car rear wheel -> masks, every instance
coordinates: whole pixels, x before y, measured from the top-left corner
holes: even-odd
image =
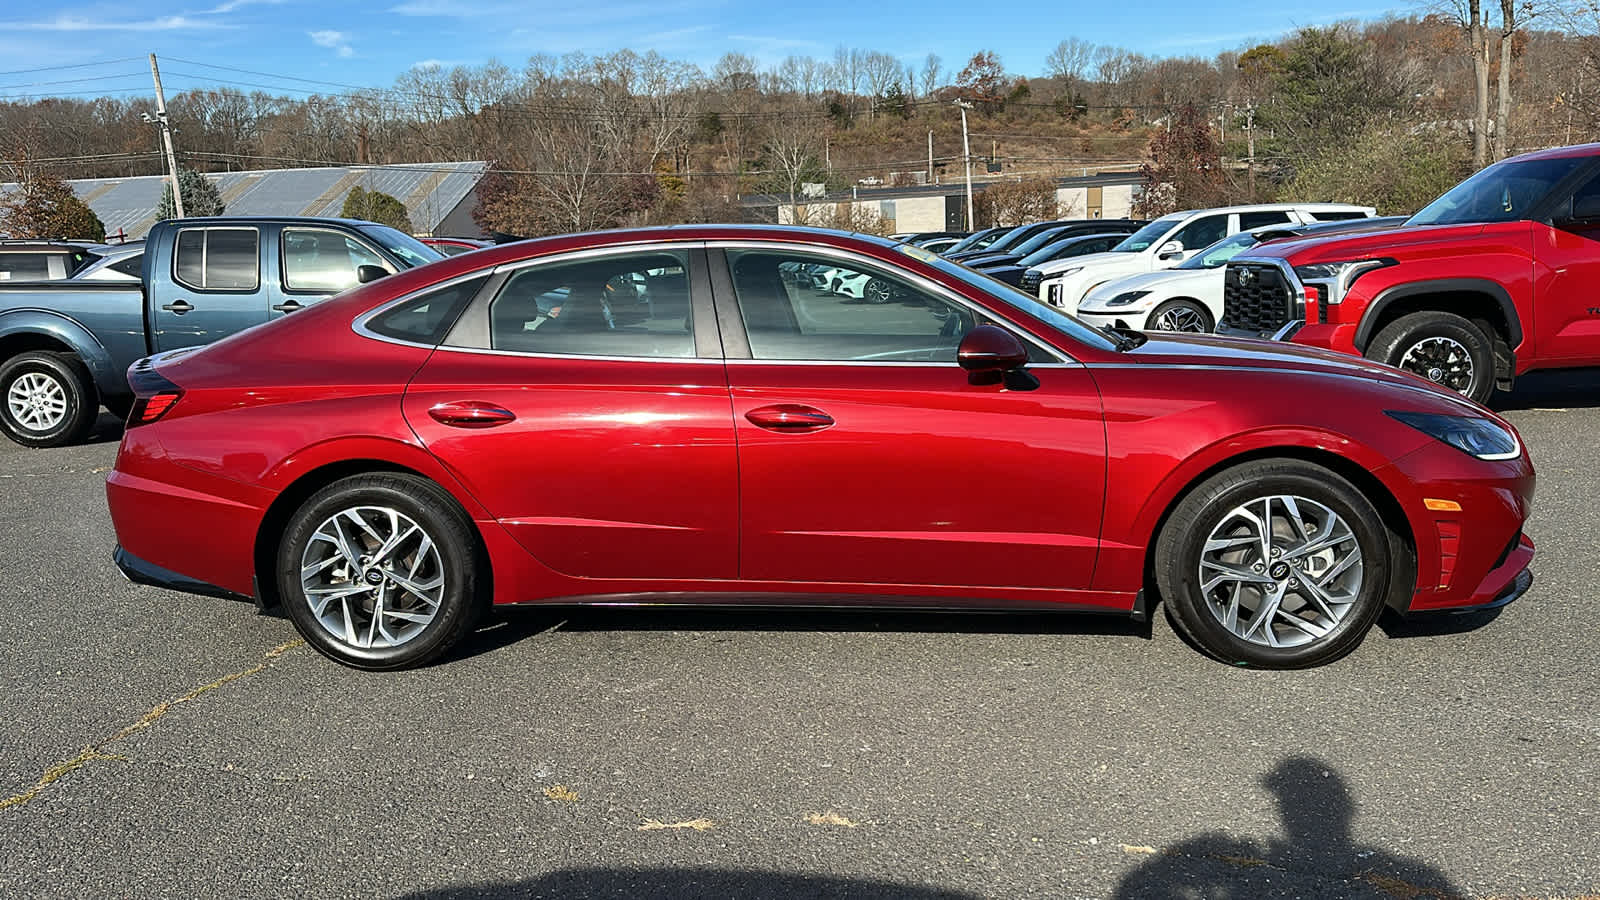
[[[75,358],[57,353],[37,351],[20,354],[0,365],[0,429],[17,444],[37,448],[57,447],[79,442],[89,433],[97,416],[99,405],[92,379],[83,364]]]
[[[1152,312],[1148,320],[1147,330],[1195,333],[1211,333],[1214,329],[1214,323],[1208,310],[1203,305],[1191,300],[1179,299],[1167,302]]]
[[[1461,393],[1480,403],[1487,402],[1495,385],[1493,346],[1489,337],[1473,322],[1454,314],[1435,311],[1426,311],[1406,315],[1384,327],[1373,339],[1366,353],[1367,357],[1389,364]]]
[[[1335,472],[1305,461],[1281,459],[1246,463],[1213,476],[1188,494],[1173,512],[1157,540],[1154,564],[1157,586],[1177,627],[1205,652],[1231,664],[1277,669],[1312,667],[1338,659],[1358,646],[1383,608],[1391,576],[1391,535],[1372,503],[1356,487]]]
[[[278,587],[287,613],[308,644],[336,661],[359,669],[386,670],[423,665],[449,650],[473,627],[483,605],[478,596],[479,547],[469,520],[450,495],[430,481],[411,475],[387,473],[345,478],[318,491],[292,516],[278,552]]]

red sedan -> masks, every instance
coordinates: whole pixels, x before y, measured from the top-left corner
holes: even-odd
[[[1275,668],[1320,665],[1353,650],[1385,606],[1407,613],[1505,604],[1528,589],[1533,545],[1523,534],[1535,472],[1513,427],[1477,405],[1398,370],[1294,345],[1097,330],[923,249],[863,236],[796,228],[708,226],[585,234],[507,245],[403,272],[204,348],[155,355],[129,371],[138,396],[107,489],[122,570],[140,582],[281,606],[313,647],[345,664],[377,670],[422,664],[451,648],[489,603],[667,603],[1054,609],[1146,616],[1158,597],[1198,646],[1227,662]],[[841,296],[813,286],[819,268],[867,276],[880,303]]]

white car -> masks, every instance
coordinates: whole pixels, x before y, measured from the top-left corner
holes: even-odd
[[[1040,265],[1039,299],[1070,314],[1076,312],[1082,299],[1094,288],[1109,281],[1131,275],[1169,269],[1230,235],[1259,228],[1374,217],[1376,211],[1371,207],[1326,203],[1266,204],[1186,211],[1161,217],[1132,234],[1109,252],[1066,259]]]

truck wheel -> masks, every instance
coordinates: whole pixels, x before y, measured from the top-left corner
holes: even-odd
[[[1197,333],[1211,333],[1215,326],[1209,311],[1200,303],[1187,299],[1176,299],[1163,304],[1150,314],[1146,330]]]
[[[1453,314],[1439,311],[1426,311],[1405,315],[1386,326],[1374,337],[1365,354],[1368,358],[1394,366],[1461,393],[1480,403],[1486,402],[1493,392],[1495,381],[1493,346],[1489,336],[1469,320]]]
[[[79,442],[88,434],[98,415],[99,403],[91,376],[80,360],[64,354],[35,351],[20,354],[0,364],[0,430],[16,443],[33,448],[57,447]]]

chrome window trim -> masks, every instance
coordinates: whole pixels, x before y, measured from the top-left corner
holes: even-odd
[[[873,268],[891,270],[914,285],[971,311],[1004,323],[1017,337],[1053,358],[1054,362],[1031,363],[1027,366],[1082,366],[1081,362],[1042,342],[1007,317],[980,306],[949,288],[914,271],[894,267],[880,260],[841,248],[804,242],[772,241],[736,239],[707,241],[706,246],[715,249],[757,249],[813,253],[848,260],[854,260]],[[957,366],[956,362],[903,363],[844,360],[808,360],[728,359],[728,363],[737,363],[882,366],[896,365]]]

